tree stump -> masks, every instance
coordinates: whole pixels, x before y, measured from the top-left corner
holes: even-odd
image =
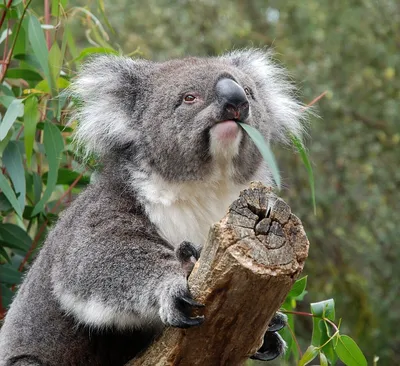
[[[149,366],[162,365],[196,366],[241,365],[260,348],[264,334],[272,317],[284,301],[294,282],[301,272],[308,254],[309,243],[300,220],[292,213],[288,205],[260,183],[252,183],[249,189],[242,191],[239,198],[230,206],[228,213],[222,220],[211,227],[208,239],[189,279],[189,288],[196,300],[206,305],[200,312],[206,317],[202,326],[187,329],[167,328],[160,337],[145,353],[128,363],[129,366],[145,365]]]

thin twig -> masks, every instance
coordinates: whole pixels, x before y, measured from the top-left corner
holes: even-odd
[[[3,11],[0,21],[0,28],[1,28],[3,24],[7,13],[12,4],[12,0],[9,0],[7,4],[6,3],[6,7]]]
[[[313,105],[326,95],[328,91],[327,90],[325,91],[315,98],[309,103],[305,106],[301,108],[301,111],[303,111],[307,109]]]
[[[2,83],[5,77],[8,67],[10,63],[11,57],[13,53],[18,37],[22,24],[24,18],[27,10],[32,0],[29,0],[25,6],[18,24],[17,30],[15,34],[12,46],[5,61],[3,69],[1,75],[0,80],[0,84]]]

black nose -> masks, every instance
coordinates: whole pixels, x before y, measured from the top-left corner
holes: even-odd
[[[249,105],[247,97],[245,92],[243,88],[233,80],[228,78],[225,78],[218,81],[216,85],[216,91],[217,97],[222,104],[223,112],[223,116],[222,120],[231,120],[229,119],[244,121],[248,117],[249,113]]]

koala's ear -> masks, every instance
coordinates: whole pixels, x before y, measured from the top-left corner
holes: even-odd
[[[146,81],[152,69],[152,63],[144,60],[134,60],[129,58],[114,56],[101,56],[95,57],[85,64],[70,87],[70,94],[77,99],[80,104],[74,116],[78,121],[78,126],[75,133],[75,141],[87,154],[94,153],[101,156],[106,154],[115,147],[122,146],[136,138],[138,133],[135,127],[135,114],[139,114],[137,106],[146,88],[150,88]]]
[[[304,107],[296,98],[294,85],[289,80],[286,71],[275,63],[272,59],[272,52],[255,49],[241,51],[234,51],[221,57],[235,66],[252,78],[256,85],[258,98],[261,98],[270,118],[268,124],[272,124],[270,131],[273,138],[278,139],[284,142],[288,142],[288,132],[300,138],[304,130],[304,123],[308,117],[308,113],[304,111]]]

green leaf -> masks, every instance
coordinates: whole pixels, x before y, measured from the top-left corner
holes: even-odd
[[[26,187],[25,174],[22,157],[16,142],[14,141],[10,141],[3,153],[3,163],[12,182],[17,196],[19,193],[18,200],[22,211],[23,211],[25,204]]]
[[[58,171],[57,185],[70,185],[81,175],[78,172],[63,168],[60,168]],[[78,187],[80,186],[84,186],[89,185],[90,181],[89,177],[82,176],[76,186]],[[42,177],[44,183],[47,184],[47,179],[48,177],[46,172]]]
[[[86,58],[89,56],[96,54],[107,54],[118,55],[118,52],[115,50],[110,48],[98,47],[90,47],[82,50],[78,57],[71,61],[74,62],[81,61],[81,60]]]
[[[8,308],[9,304],[10,305],[15,294],[6,286],[3,284],[1,284],[1,297],[3,308]]]
[[[9,223],[0,223],[0,240],[1,244],[9,248],[21,250],[22,252],[26,253],[29,249],[32,243],[32,240],[25,230],[16,225]]]
[[[8,200],[2,191],[0,194],[0,211],[3,212],[11,211],[12,207]]]
[[[307,348],[307,349],[303,356],[300,360],[298,364],[298,366],[303,366],[308,364],[316,358],[319,353],[319,349],[318,348],[311,345]]]
[[[10,186],[7,180],[4,175],[0,172],[0,188],[10,203],[17,214],[18,216],[22,218],[22,211],[14,192]]]
[[[315,190],[315,186],[313,172],[311,164],[303,144],[299,138],[294,135],[291,135],[291,138],[292,142],[297,149],[302,159],[307,171],[308,175],[311,192],[312,203],[314,211],[314,214],[316,214],[316,205]]]
[[[73,128],[67,126],[54,123],[52,124],[57,127],[60,131],[61,132],[72,132],[74,131]],[[45,123],[43,122],[39,122],[36,127],[36,128],[40,130],[44,130]]]
[[[9,106],[0,125],[0,141],[1,141],[6,137],[8,132],[17,118],[23,116],[24,112],[24,106],[21,99],[14,99]]]
[[[307,283],[307,276],[305,276],[295,282],[288,295],[288,297],[295,298],[301,295],[302,295],[305,290]]]
[[[266,142],[264,138],[258,130],[253,127],[248,125],[244,123],[238,122],[238,124],[242,127],[252,140],[260,152],[264,159],[267,163],[272,174],[274,180],[279,190],[281,189],[281,185],[280,176],[275,157],[267,142]]]
[[[8,254],[6,250],[0,245],[0,257],[3,257],[7,262],[11,264],[11,259]]]
[[[332,321],[336,320],[335,319],[335,304],[333,299],[329,299],[316,303],[311,303],[310,305],[312,314],[319,317],[323,318],[323,317],[327,318]]]
[[[58,128],[51,123],[47,122],[46,121],[44,129],[44,146],[48,162],[49,168],[48,178],[47,183],[46,189],[40,201],[36,205],[33,211],[32,216],[36,215],[43,210],[45,204],[50,197],[56,186],[59,164],[60,164],[61,154],[64,148],[64,144],[63,139],[60,132]]]
[[[22,277],[20,272],[19,271],[8,264],[2,264],[4,265],[0,265],[0,282],[2,283],[15,284],[19,284],[21,281]]]
[[[335,350],[340,360],[348,366],[367,366],[367,361],[364,355],[356,343],[353,339],[346,335],[339,335],[337,343],[335,347]]]
[[[320,353],[320,366],[328,366],[328,361],[325,355],[321,352]]]
[[[40,115],[38,107],[38,101],[36,96],[31,96],[25,100],[25,106],[24,129],[24,140],[26,159],[27,166],[30,167],[31,163],[32,154],[34,143],[37,123],[40,119]]]
[[[16,54],[12,57],[15,59],[25,62],[29,65],[33,67],[35,69],[40,69],[41,67],[41,66],[36,56],[30,54],[26,54],[20,53],[22,54]]]
[[[9,69],[6,74],[6,78],[18,79],[20,78],[26,80],[32,81],[36,81],[37,82],[42,80],[43,78],[40,74],[32,70],[26,69]]]
[[[29,17],[28,30],[28,34],[30,43],[33,51],[39,63],[44,74],[49,81],[50,79],[50,74],[48,62],[48,55],[49,53],[47,48],[45,39],[44,34],[39,21],[32,13]]]
[[[49,94],[51,93],[51,89],[47,80],[43,80],[37,84],[34,88],[35,89]],[[64,78],[63,77],[59,77],[56,81],[56,85],[57,89],[63,89],[67,88],[70,84],[70,82]]]
[[[50,70],[53,80],[57,80],[59,76],[61,69],[62,65],[62,61],[61,52],[59,47],[57,43],[55,41],[52,46],[49,53],[49,62]]]

